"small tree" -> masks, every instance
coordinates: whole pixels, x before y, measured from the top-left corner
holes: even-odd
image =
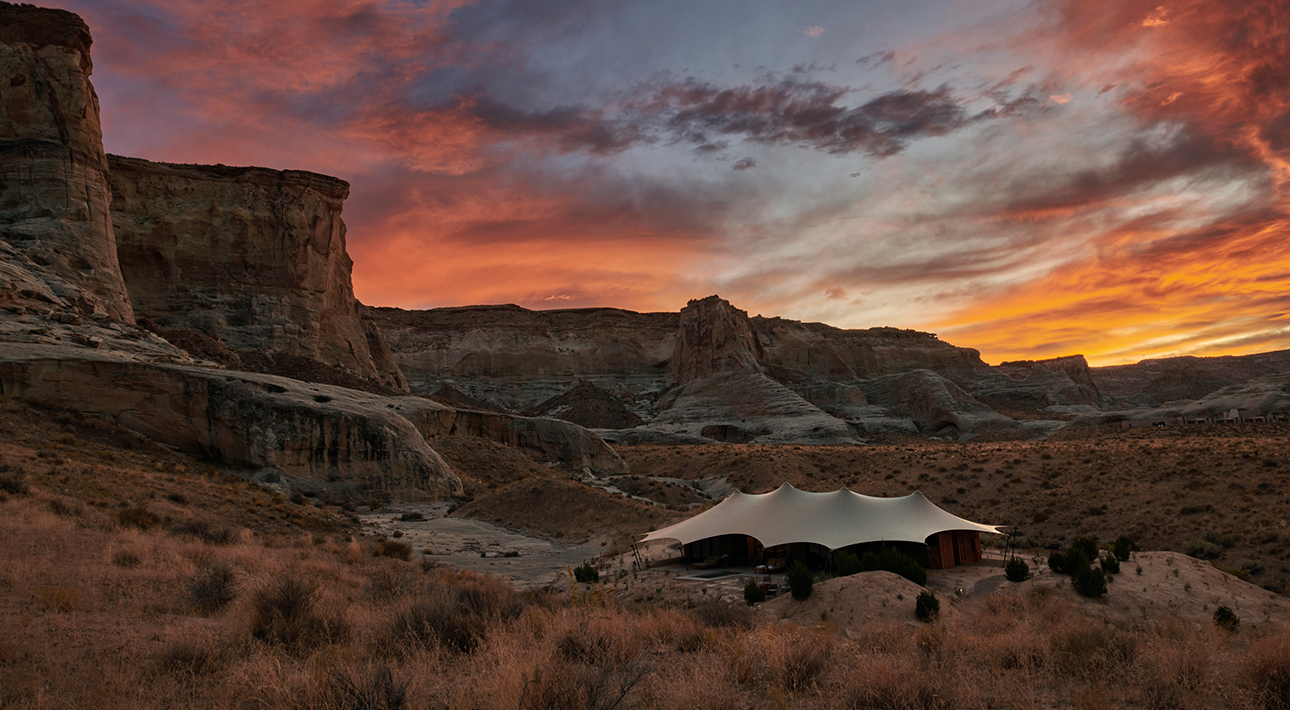
[[[1131,552],[1137,549],[1137,547],[1133,540],[1127,536],[1122,535],[1113,543],[1113,553],[1116,559],[1120,561],[1127,561],[1130,557]]]
[[[849,576],[863,571],[861,565],[860,559],[855,555],[844,551],[839,551],[834,554],[834,560],[836,565],[837,573],[839,577]]]
[[[595,583],[599,581],[599,573],[597,569],[589,563],[585,563],[573,569],[575,581],[581,583]]]
[[[1100,566],[1102,570],[1109,574],[1118,574],[1120,571],[1120,560],[1114,556],[1109,554],[1102,557],[1100,561]]]
[[[795,560],[788,567],[786,576],[793,599],[804,600],[810,596],[813,587],[814,575],[800,560]]]
[[[929,591],[925,591],[920,593],[916,600],[915,613],[918,620],[925,623],[933,620],[939,613],[940,606],[939,601],[933,592]]]
[[[1072,573],[1072,588],[1080,595],[1091,598],[1099,597],[1107,592],[1106,574],[1100,569],[1093,569],[1086,566]]]
[[[1238,629],[1240,622],[1239,617],[1234,613],[1232,609],[1226,606],[1220,606],[1214,611],[1213,620],[1215,625],[1230,632],[1234,632]]]
[[[766,597],[766,591],[754,580],[750,579],[746,581],[743,593],[744,599],[749,606],[765,601]]]
[[[1013,557],[1006,562],[1005,567],[1005,575],[1007,580],[1013,582],[1021,582],[1026,580],[1029,575],[1029,568],[1028,564],[1019,558]]]

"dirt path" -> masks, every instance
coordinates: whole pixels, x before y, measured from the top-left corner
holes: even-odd
[[[406,503],[359,516],[366,533],[392,537],[396,531],[403,533],[399,540],[409,545],[419,554],[430,551],[428,558],[452,567],[511,578],[518,588],[532,588],[557,583],[568,567],[578,565],[599,554],[601,548],[590,544],[561,544],[515,532],[475,519],[446,517],[449,503]],[[424,518],[420,520],[400,520],[407,513],[420,513]]]

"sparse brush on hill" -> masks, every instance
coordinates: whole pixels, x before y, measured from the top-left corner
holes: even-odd
[[[918,620],[926,623],[931,621],[939,615],[940,608],[940,604],[938,599],[933,592],[926,591],[919,594],[916,600],[915,609],[915,615]]]
[[[1097,537],[1080,536],[1073,539],[1067,549],[1050,553],[1047,564],[1054,572],[1070,575],[1072,588],[1083,596],[1094,598],[1104,595],[1107,591],[1108,573],[1113,574],[1118,573],[1120,569],[1119,561],[1112,555],[1107,555],[1100,558]],[[1093,561],[1099,561],[1099,568],[1092,568]]]
[[[805,564],[799,560],[795,560],[787,567],[786,578],[793,598],[800,601],[808,598],[812,592],[814,581],[814,575]]]

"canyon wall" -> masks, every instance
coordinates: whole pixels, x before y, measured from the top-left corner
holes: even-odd
[[[199,332],[215,338],[236,351],[312,359],[398,391],[407,391],[407,384],[374,324],[354,298],[351,278],[352,262],[346,251],[342,206],[350,188],[343,180],[302,171],[220,166],[176,165],[110,155],[113,220],[121,268],[135,313],[168,329]]]
[[[92,70],[89,49],[92,40],[87,25],[71,12],[0,3],[0,303],[19,307],[54,308],[80,316],[95,316],[132,324],[134,318],[117,263],[115,236],[109,212],[108,164],[102,144],[98,100],[89,79]]]

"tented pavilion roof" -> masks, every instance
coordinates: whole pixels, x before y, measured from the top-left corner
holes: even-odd
[[[999,527],[972,522],[946,512],[929,501],[919,492],[896,498],[873,497],[854,493],[845,488],[829,493],[806,492],[785,484],[773,492],[762,494],[734,493],[712,508],[682,522],[648,533],[642,541],[669,538],[688,544],[702,539],[732,534],[741,534],[756,538],[765,548],[790,543],[813,543],[835,550],[854,544],[883,541],[900,541],[923,543],[933,534],[952,530],[975,531],[1000,534]]]

